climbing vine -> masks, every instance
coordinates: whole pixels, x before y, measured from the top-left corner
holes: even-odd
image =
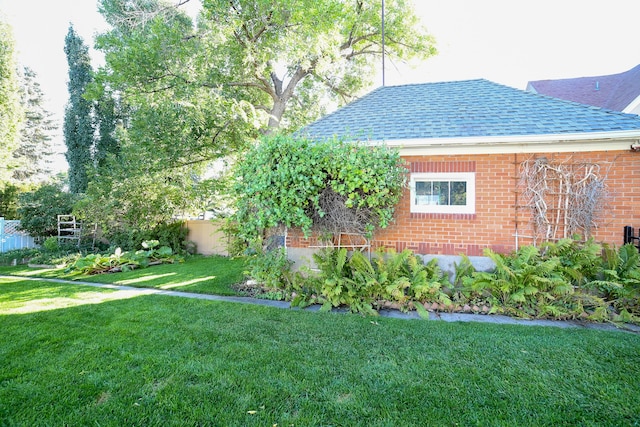
[[[591,236],[592,229],[597,226],[608,196],[606,182],[598,163],[574,162],[570,159],[564,162],[553,162],[544,157],[523,161],[520,172],[522,195],[525,206],[531,209],[534,243],[541,241],[551,241],[572,236],[576,234],[582,235],[585,239]]]
[[[237,166],[235,190],[237,198],[235,219],[239,227],[239,234],[248,241],[261,237],[267,229],[281,226],[290,227],[299,227],[306,236],[314,232],[323,235],[345,232],[370,235],[376,227],[384,228],[390,223],[406,182],[406,169],[397,151],[381,146],[370,147],[362,144],[335,140],[319,142],[283,136],[268,137],[247,153],[246,158]]]

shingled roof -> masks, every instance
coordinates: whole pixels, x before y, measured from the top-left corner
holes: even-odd
[[[344,139],[382,141],[413,139],[543,135],[553,135],[640,130],[640,116],[605,110],[541,95],[513,88],[482,79],[473,80],[380,87],[372,92],[300,130],[297,134],[319,140],[329,139],[336,136]]]
[[[558,98],[617,111],[624,111],[640,94],[640,64],[632,69],[622,73],[609,75],[549,80],[530,81],[527,86],[527,90]]]

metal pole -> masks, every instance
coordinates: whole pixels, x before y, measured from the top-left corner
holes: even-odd
[[[386,1],[382,0],[381,22],[382,22],[381,30],[382,48],[382,85],[384,88],[385,84],[385,2]]]

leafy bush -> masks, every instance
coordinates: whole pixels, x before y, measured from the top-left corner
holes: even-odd
[[[168,223],[161,223],[152,228],[145,230],[128,229],[123,227],[104,236],[113,248],[119,247],[123,250],[130,251],[140,247],[143,242],[153,240],[159,241],[159,245],[170,247],[174,253],[182,254],[186,252],[188,230],[184,221],[175,221]]]
[[[229,218],[225,219],[221,230],[225,235],[228,241],[227,248],[227,252],[232,256],[238,256],[246,254],[248,247],[248,242],[244,239],[239,236],[240,228],[239,224]]]
[[[494,312],[503,312],[523,317],[543,317],[548,314],[554,317],[575,316],[582,314],[582,310],[577,313],[570,309],[568,302],[574,292],[574,288],[566,276],[562,274],[560,259],[555,256],[547,258],[542,257],[538,248],[531,246],[524,246],[511,256],[501,255],[487,249],[484,254],[491,258],[496,266],[494,272],[474,272],[471,277],[463,278],[463,294],[471,299],[477,297],[486,298]]]
[[[237,168],[235,189],[238,199],[234,219],[239,228],[239,236],[249,241],[261,238],[265,230],[278,226],[300,227],[306,236],[314,229],[322,233],[334,233],[336,228],[343,232],[371,233],[375,227],[386,227],[392,220],[394,209],[400,198],[406,182],[406,170],[398,153],[386,147],[370,147],[358,144],[338,141],[315,142],[278,136],[263,140],[251,150]]]
[[[44,241],[42,245],[43,249],[47,251],[48,252],[56,252],[60,250],[59,238],[53,236],[48,238]]]
[[[636,248],[631,245],[626,245],[616,250],[598,245],[592,241],[580,242],[574,239],[564,239],[554,243],[546,243],[541,250],[531,246],[526,246],[509,255],[496,254],[489,250],[484,251],[496,264],[495,270],[490,272],[479,272],[465,268],[465,273],[460,276],[455,287],[462,301],[482,301],[492,307],[491,311],[526,317],[563,319],[570,318],[585,318],[597,321],[618,320],[640,322],[640,256]]]
[[[4,218],[9,220],[14,219],[18,219],[18,211],[17,213],[19,196],[21,189],[15,185],[11,184],[5,184],[3,189],[0,185],[0,217],[4,217]]]
[[[166,246],[159,247],[159,242],[156,240],[141,243],[144,249],[134,252],[122,251],[119,247],[111,254],[90,254],[78,259],[65,270],[67,273],[76,274],[98,274],[110,272],[127,271],[137,268],[142,268],[157,264],[178,262],[183,261],[181,257],[174,255],[172,249]]]
[[[364,261],[360,252],[353,252],[354,263],[350,264],[345,247],[340,249],[325,249],[314,255],[316,265],[320,272],[317,276],[308,279],[311,285],[310,292],[304,293],[304,289],[298,289],[298,294],[292,305],[304,305],[309,302],[318,302],[322,304],[322,310],[328,310],[333,307],[346,306],[353,312],[359,312],[367,314],[376,314],[373,305],[379,290],[375,280],[367,280],[363,275],[368,267]],[[358,272],[354,275],[353,265],[359,265]],[[373,276],[373,271],[371,267],[371,276]]]
[[[602,266],[602,253],[603,247],[590,239],[586,242],[582,242],[575,238],[568,238],[553,242],[545,242],[542,246],[541,251],[542,257],[549,258],[557,257],[559,260],[559,268],[563,276],[570,280],[574,286],[584,286],[595,279]]]
[[[26,248],[24,249],[18,249],[0,253],[0,265],[11,265],[15,259],[17,263],[21,263],[26,260],[29,260],[40,253],[40,250],[36,248]]]
[[[62,190],[61,186],[56,184],[49,184],[42,186],[34,191],[20,194],[19,199],[19,203],[18,214],[21,221],[21,228],[26,231],[32,236],[37,237],[44,238],[57,235],[58,229],[58,215],[71,214],[75,199],[74,195]]]
[[[617,251],[606,247],[603,258],[602,267],[598,273],[597,277],[591,284],[596,287],[620,314],[627,321],[640,318],[640,254],[635,246],[631,244],[626,244]]]
[[[248,274],[265,288],[270,289],[285,289],[291,286],[291,274],[290,269],[292,262],[288,259],[284,248],[278,248],[270,250],[264,250],[261,245],[257,244],[253,256],[249,259],[248,264],[249,269]]]

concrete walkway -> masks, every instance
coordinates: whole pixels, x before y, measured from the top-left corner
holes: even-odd
[[[450,322],[476,322],[500,324],[505,324],[567,328],[573,328],[628,332],[640,334],[640,326],[628,324],[599,323],[571,320],[567,321],[553,320],[536,320],[520,319],[502,315],[490,315],[463,313],[430,312],[430,320]],[[150,288],[140,288],[128,286],[47,278],[0,275],[0,279],[16,279],[80,285],[126,292],[131,295],[158,295],[227,302],[258,305],[284,309],[293,309],[289,302],[268,300],[248,297],[224,296],[165,290]],[[415,319],[421,319],[417,312],[413,311],[405,313],[397,310],[384,309],[379,311],[381,317],[410,320]],[[315,305],[303,309],[309,311],[318,311],[321,306]],[[347,309],[333,309],[337,313],[348,313]]]

